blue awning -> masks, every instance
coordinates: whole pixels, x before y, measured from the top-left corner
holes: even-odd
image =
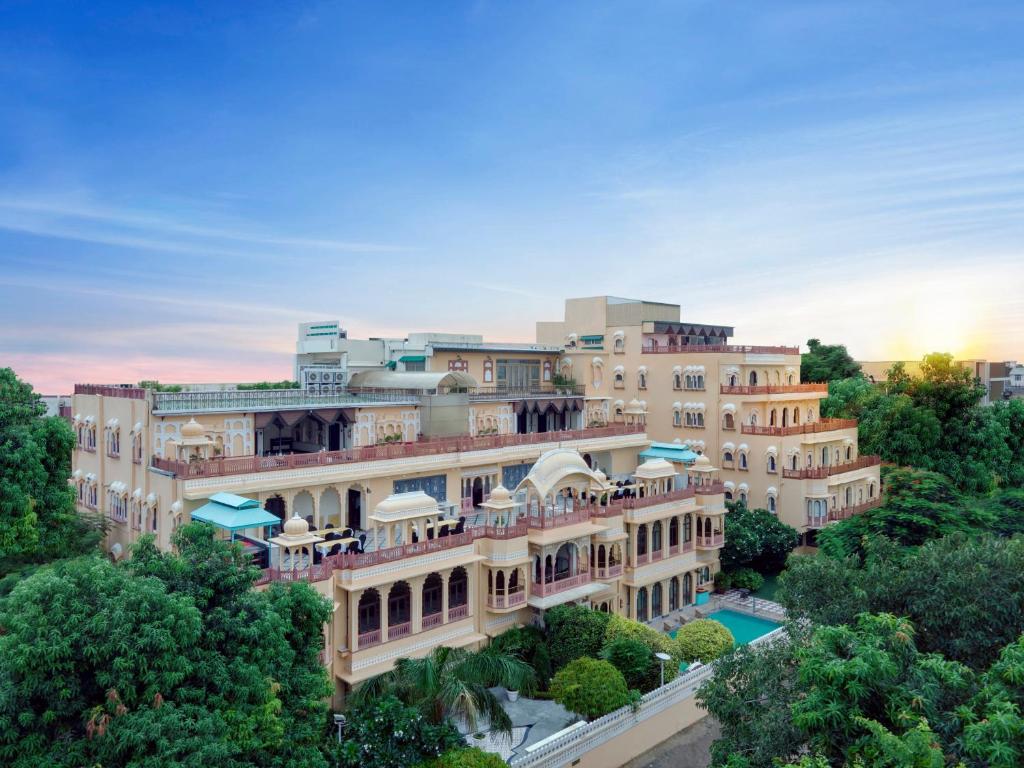
[[[192,519],[208,523],[232,531],[280,524],[281,520],[275,515],[263,509],[258,501],[228,493],[218,493],[211,496],[206,504],[191,513]]]
[[[641,459],[662,458],[672,462],[691,464],[698,458],[697,454],[685,446],[675,443],[659,443],[655,442],[647,449],[639,454]]]

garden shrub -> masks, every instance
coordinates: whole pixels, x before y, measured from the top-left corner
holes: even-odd
[[[556,700],[567,709],[588,719],[597,718],[624,706],[633,700],[622,673],[609,662],[586,657],[582,657],[571,662],[554,675],[551,685],[551,690]]]
[[[731,651],[736,643],[730,631],[720,622],[710,619],[698,619],[680,627],[675,639],[678,654],[687,662],[700,661],[706,663],[718,658]]]
[[[507,768],[507,763],[497,754],[487,752],[476,747],[450,749],[439,757],[421,764],[418,768]]]
[[[666,664],[666,682],[676,677],[678,664],[685,660],[680,656],[678,647],[669,636],[651,627],[628,618],[612,614],[605,635],[605,643],[609,644],[616,639],[624,638],[639,641],[648,647],[652,653],[662,652],[671,655],[675,664]]]
[[[660,665],[649,647],[639,640],[620,637],[607,644],[601,652],[601,658],[613,664],[623,675],[629,687],[645,692],[652,690],[660,684]]]
[[[764,585],[764,577],[756,571],[750,568],[740,568],[729,573],[732,589],[746,589],[754,593]],[[716,585],[717,587],[718,581],[716,576]]]
[[[448,750],[462,746],[464,742],[455,727],[448,720],[440,725],[432,725],[417,708],[404,704],[391,694],[348,709],[344,738],[339,748],[339,768],[406,768],[442,754]]]
[[[520,659],[530,665],[535,670],[538,686],[545,690],[552,675],[551,661],[547,646],[547,640],[543,630],[534,626],[523,626],[510,629],[492,639],[488,648],[498,652],[505,653]]]
[[[584,606],[572,605],[558,605],[545,612],[544,621],[547,632],[549,650],[554,668],[559,669],[575,659],[585,656],[595,657],[600,653],[611,614],[600,612]]]
[[[727,591],[733,587],[733,577],[730,572],[720,571],[714,575],[714,585],[717,591],[722,592]]]

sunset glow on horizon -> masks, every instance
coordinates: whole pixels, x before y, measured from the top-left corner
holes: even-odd
[[[681,304],[683,320],[735,326],[735,343],[804,345],[809,337],[846,345],[857,360],[917,360],[932,350],[997,361],[1024,358],[1024,65],[1019,51],[1024,5],[878,2],[733,6],[706,3],[609,5],[598,14],[590,3],[456,4],[443,16],[430,7],[406,8],[398,19],[355,4],[254,9],[246,16],[212,5],[174,4],[154,19],[115,6],[70,4],[45,14],[30,4],[8,10],[0,39],[0,361],[47,394],[67,393],[75,382],[231,382],[290,378],[297,323],[338,318],[354,339],[426,331],[480,333],[488,340],[533,341],[535,321],[559,319],[565,298],[606,294]]]

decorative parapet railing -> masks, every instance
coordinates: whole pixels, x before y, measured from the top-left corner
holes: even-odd
[[[545,398],[583,397],[587,391],[585,385],[576,385],[567,386],[544,385],[521,387],[479,387],[469,393],[469,401],[496,400],[508,400]]]
[[[759,395],[782,394],[809,393],[828,394],[828,383],[803,383],[805,384],[781,385],[751,386],[744,385],[740,386],[720,385],[720,394],[727,395]]]
[[[691,699],[703,683],[715,674],[717,664],[713,662],[682,674],[670,682],[642,696],[638,705],[627,705],[589,723],[578,723],[527,748],[523,754],[513,757],[510,761],[511,768],[559,768],[573,764],[583,756],[595,750],[669,708]],[[781,640],[787,630],[781,627],[752,641],[750,645]],[[627,749],[629,759],[634,759],[652,745],[641,742],[635,742],[635,754]],[[744,607],[737,600],[736,607]]]
[[[621,563],[604,567],[592,567],[591,574],[594,579],[604,580],[605,579],[613,579],[619,577],[623,574],[623,565]]]
[[[863,503],[842,508],[829,510],[826,515],[808,515],[807,519],[809,528],[822,528],[825,524],[848,519],[871,509],[881,506],[882,500],[880,496]]]
[[[113,385],[81,384],[74,384],[74,395],[98,395],[108,397],[116,397],[134,399],[145,399],[146,395],[146,390],[142,388]]]
[[[805,424],[781,427],[777,426],[762,426],[745,424],[741,425],[741,433],[751,435],[785,436],[820,433],[843,429],[857,428],[858,423],[856,419],[821,419],[818,421]]]
[[[346,392],[334,393],[316,393],[301,389],[283,390],[231,390],[176,392],[153,392],[153,413],[158,414],[233,411],[261,411],[370,405],[382,403],[392,404],[396,403],[415,404],[419,398],[405,391],[376,390],[371,394]]]
[[[799,347],[752,345],[659,345],[645,344],[642,349],[643,354],[671,354],[708,352],[713,353],[780,354],[794,355],[799,354]]]
[[[527,525],[521,524],[505,527],[486,526],[470,528],[464,532],[404,545],[361,553],[342,553],[323,557],[320,562],[309,567],[298,569],[285,569],[271,568],[263,569],[256,585],[273,582],[308,581],[314,582],[330,579],[335,570],[354,570],[402,560],[469,545],[480,538],[501,539],[514,538],[527,535]]]
[[[643,509],[659,505],[687,499],[695,497],[695,489],[692,485],[684,488],[675,490],[665,493],[652,495],[641,497],[628,497],[622,500],[624,509],[628,510]]]
[[[526,604],[526,593],[524,589],[519,591],[510,593],[508,595],[494,594],[487,595],[487,607],[494,609],[504,609],[511,608]]]
[[[154,468],[170,472],[184,479],[203,478],[344,464],[369,461],[395,459],[486,450],[501,448],[594,439],[644,433],[644,426],[617,424],[604,427],[536,433],[427,439],[409,443],[396,443],[334,451],[289,454],[276,456],[255,456],[233,457],[186,462],[154,457],[151,464]]]
[[[459,606],[450,607],[448,611],[448,621],[452,622],[467,618],[469,614],[468,604],[464,604]]]
[[[710,549],[724,547],[724,533],[714,533],[710,536],[699,536],[695,537],[696,547],[699,549]]]
[[[591,577],[589,572],[583,572],[561,579],[544,583],[538,583],[534,582],[531,586],[531,593],[536,596],[544,597],[556,594],[590,583]]]
[[[877,455],[866,455],[850,461],[822,467],[798,469],[783,469],[783,477],[791,479],[821,479],[858,470],[869,467],[879,466],[881,462],[881,457]]]
[[[575,524],[589,522],[591,515],[591,510],[588,506],[571,511],[558,513],[546,508],[544,515],[532,514],[526,518],[528,528],[539,529],[553,529]]]

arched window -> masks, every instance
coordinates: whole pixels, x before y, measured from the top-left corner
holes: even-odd
[[[696,388],[700,390],[705,389],[704,376],[703,374],[698,374],[696,377]]]
[[[872,483],[870,484],[869,485],[869,499],[874,498],[875,494],[875,487],[873,483]]]
[[[745,470],[748,468],[747,459],[747,454],[744,452],[739,452],[739,468]]]
[[[360,636],[380,631],[381,608],[380,595],[376,589],[370,588],[361,595],[358,606],[358,632]],[[369,638],[360,637],[360,644],[366,643]]]
[[[651,543],[651,548],[653,552],[658,552],[663,549],[662,532],[662,525],[661,521],[657,521],[652,524]]]
[[[673,425],[676,427],[680,427],[682,424],[682,412],[678,409],[673,409]],[[687,426],[690,426],[689,422],[689,418],[690,414],[687,412]]]
[[[726,412],[723,417],[723,429],[731,430],[735,429],[735,423],[733,415],[731,412]]]
[[[644,622],[648,621],[647,592],[646,587],[642,587],[637,591],[636,606],[636,611],[637,621]]]
[[[408,583],[404,581],[398,581],[392,587],[388,596],[388,628],[396,628],[403,625],[409,625],[411,621],[411,591]]]
[[[798,469],[798,457],[795,453],[791,458],[791,467],[794,471]]]
[[[757,411],[752,411],[749,416],[749,424],[752,426],[756,426],[758,420]]]
[[[845,457],[847,461],[851,461],[852,452],[852,448],[849,446],[847,446],[845,452]]]
[[[673,576],[669,582],[669,611],[672,612],[676,611],[679,607],[679,584],[678,577]]]
[[[747,493],[745,492],[741,492],[739,496],[739,501],[745,506],[747,506],[748,498]]]
[[[681,375],[678,373],[673,373],[673,389],[677,390],[681,389],[682,384],[681,383]],[[689,378],[687,375],[687,384]]]
[[[442,610],[443,584],[441,576],[437,573],[430,573],[424,581],[422,592],[422,615],[424,619],[430,616],[439,616]]]
[[[624,388],[624,374],[620,371],[616,371],[614,375],[614,386],[617,388]]]
[[[483,379],[485,383],[492,383],[494,379],[493,362],[489,357],[483,362]]]
[[[669,522],[668,530],[669,542],[669,546],[672,547],[678,546],[679,542],[679,522],[677,517],[672,517]]]
[[[813,423],[814,419],[814,410],[809,408],[807,412],[807,423]]]
[[[616,336],[614,342],[614,347],[613,345],[614,352],[620,354],[624,352],[624,339],[620,336]]]
[[[637,381],[638,385],[638,389],[645,390],[647,387],[647,377],[645,371],[638,372],[638,377]]]
[[[749,386],[757,386],[758,382],[758,376],[756,371],[750,371],[749,376]]]
[[[734,373],[730,373],[728,376],[728,386],[732,387],[737,386],[738,380],[738,376]]]
[[[793,426],[799,425],[800,421],[799,420],[799,409],[795,407],[793,409]]]
[[[773,408],[770,412],[769,417],[769,426],[775,426],[776,424],[777,411]]]
[[[723,451],[723,463],[733,464],[734,459],[733,452],[729,451]]]
[[[662,586],[659,581],[652,586],[652,608],[651,613],[652,617],[656,618],[662,615]]]
[[[777,473],[776,463],[776,459],[774,455],[768,455],[768,473]]]
[[[552,362],[549,360],[545,360],[543,366],[543,381],[547,382],[551,381],[552,375]]]
[[[648,550],[648,546],[647,528],[646,524],[642,524],[637,527],[637,546],[636,550],[638,556],[646,555]]]
[[[466,570],[461,566],[454,569],[449,578],[448,590],[449,598],[449,610],[466,605],[468,598],[468,578]]]
[[[783,408],[782,413],[782,427],[788,426],[788,409]]]
[[[776,504],[777,504],[775,495],[769,495],[767,498],[768,511],[772,513],[776,513],[777,509]]]
[[[696,415],[696,419],[697,423],[696,426],[700,427],[704,427],[704,415],[702,411],[698,411]]]

